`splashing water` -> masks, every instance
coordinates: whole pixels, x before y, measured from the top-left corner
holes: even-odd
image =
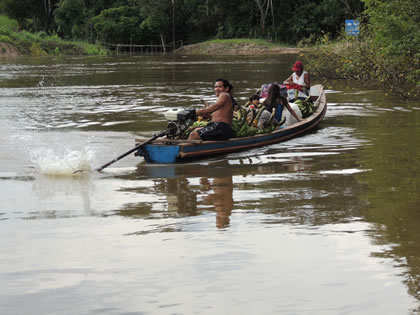
[[[73,173],[77,170],[86,171],[91,171],[92,169],[91,162],[94,156],[93,152],[88,147],[80,151],[72,150],[65,148],[63,152],[58,152],[50,148],[40,148],[31,152],[31,160],[35,165],[36,168],[41,174],[55,176],[80,176],[84,172]]]

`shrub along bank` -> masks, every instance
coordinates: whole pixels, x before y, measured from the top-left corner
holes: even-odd
[[[347,79],[360,80],[381,88],[388,94],[398,95],[408,99],[416,99],[420,98],[420,92],[419,71],[420,67],[419,58],[412,58],[408,56],[391,56],[381,53],[374,41],[368,38],[356,39],[357,38],[331,41],[326,36],[314,46],[303,49],[303,59],[305,62],[305,67],[310,71],[312,75],[325,80],[336,79]]]

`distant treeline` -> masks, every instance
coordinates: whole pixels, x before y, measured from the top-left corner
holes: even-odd
[[[273,41],[294,44],[305,38],[314,38],[327,34],[336,36],[344,26],[345,19],[355,18],[365,9],[361,0],[296,0],[292,1],[278,0],[0,0],[0,10],[18,22],[19,29],[35,32],[43,31],[49,34],[56,34],[65,39],[126,44],[132,43],[145,44],[166,44],[182,40],[186,45],[213,38],[255,38],[268,39]]]
[[[420,98],[420,34],[419,29],[420,1],[416,0],[271,0],[0,0],[0,12],[17,21],[18,27],[16,34],[7,33],[2,37],[27,37],[25,31],[67,40],[96,43],[154,45],[169,46],[176,41],[191,44],[211,39],[250,38],[263,39],[278,43],[310,47],[304,57],[309,70],[319,77],[353,79],[369,81],[384,88],[388,92],[410,98]],[[347,19],[359,19],[361,28],[359,37],[344,34],[344,24]],[[35,52],[37,47],[31,47]]]

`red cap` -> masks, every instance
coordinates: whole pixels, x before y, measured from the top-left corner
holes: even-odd
[[[297,61],[294,65],[292,69],[294,71],[304,70],[303,69],[303,63],[301,61]]]

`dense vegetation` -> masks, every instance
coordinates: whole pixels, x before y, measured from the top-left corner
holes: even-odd
[[[21,30],[29,30],[35,32],[57,33],[61,38],[94,41],[98,40],[113,43],[128,43],[132,41],[145,44],[167,42],[182,40],[186,43],[192,43],[212,38],[230,38],[239,37],[262,38],[291,43],[296,43],[303,38],[320,35],[325,33],[338,34],[346,18],[357,16],[364,9],[361,0],[297,0],[293,1],[275,0],[111,0],[0,0],[0,9],[10,17],[16,19]]]
[[[328,35],[318,39],[316,49],[312,47],[305,55],[307,62],[311,64],[311,72],[315,75],[331,78],[342,78],[362,80],[376,83],[388,93],[395,94],[408,98],[420,98],[420,32],[418,31],[420,14],[420,2],[416,0],[364,0],[367,9],[359,16],[362,26],[359,38],[347,36],[343,34],[332,40]]]
[[[265,39],[277,43],[281,42],[291,45],[312,46],[311,50],[305,54],[308,67],[313,73],[320,76],[344,78],[353,78],[378,82],[388,91],[411,97],[419,95],[419,33],[420,2],[416,0],[298,0],[291,1],[278,0],[91,0],[0,0],[0,12],[17,21],[18,31],[27,31],[58,39],[83,41],[93,43],[125,43],[174,45],[181,40],[186,45],[210,39],[249,38]],[[363,27],[358,38],[345,35],[343,31],[345,19],[359,19]],[[5,34],[10,38],[12,34]]]

